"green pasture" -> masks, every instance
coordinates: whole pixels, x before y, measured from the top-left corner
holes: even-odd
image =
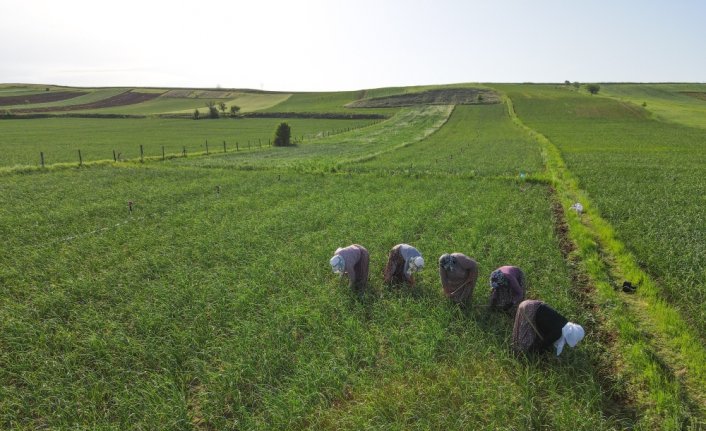
[[[701,389],[685,391],[680,375],[697,367],[675,368],[674,358],[653,347],[653,328],[634,326],[639,319],[617,294],[607,300],[594,256],[603,247],[574,227],[581,220],[571,213],[567,217],[576,249],[569,255],[559,205],[564,184],[555,182],[558,169],[566,169],[627,246],[690,323],[704,334],[704,232],[705,130],[654,120],[649,108],[551,85],[496,85],[515,103],[467,106],[415,106],[387,111],[387,120],[235,119],[208,120],[55,118],[0,121],[0,216],[0,429],[454,429],[545,430],[699,429],[704,423]],[[521,266],[528,277],[528,297],[544,300],[587,329],[585,341],[556,358],[552,353],[517,357],[510,353],[511,317],[487,311],[489,273],[505,263]],[[442,253],[460,251],[479,261],[480,275],[470,308],[454,306],[442,295],[436,261]],[[266,112],[370,112],[343,108],[349,101],[433,87],[413,87],[337,93],[295,93]],[[369,289],[359,296],[331,272],[328,261],[335,248],[353,243],[365,244],[371,254]],[[403,241],[419,247],[427,263],[414,288],[384,286],[382,272],[389,248]],[[13,170],[14,165],[37,165],[42,150],[49,164],[77,161],[78,147],[86,161],[112,159],[113,148],[129,161]],[[292,148],[266,146],[281,121],[290,123],[294,137],[306,136]],[[162,145],[168,154],[178,154],[186,145],[188,156],[159,160]],[[138,163],[140,144],[151,159]],[[163,101],[134,107],[154,111]],[[550,148],[532,129],[544,135],[558,148]],[[206,139],[212,154],[204,155]]]
[[[365,91],[350,91],[346,92],[304,93],[294,93],[286,100],[278,104],[262,110],[264,112],[295,112],[318,113],[352,113],[375,114],[391,115],[397,112],[398,108],[355,109],[345,107],[346,104],[357,100],[365,95]]]
[[[578,305],[554,234],[547,187],[505,180],[419,179],[359,174],[299,174],[288,170],[252,172],[175,166],[169,163],[145,166],[101,167],[9,176],[2,181],[2,193],[12,204],[0,209],[5,245],[0,253],[2,289],[0,313],[0,418],[4,427],[17,429],[89,427],[184,429],[199,428],[232,429],[493,428],[610,429],[633,419],[603,413],[610,401],[598,383],[598,352],[591,333],[580,349],[567,352],[560,362],[551,356],[532,359],[514,358],[509,351],[510,318],[478,308],[464,311],[444,300],[433,262],[444,252],[463,251],[479,260],[482,272],[473,303],[482,306],[488,299],[487,277],[495,267],[510,262],[522,266],[528,274],[530,296],[543,298],[577,321],[587,321],[587,312]],[[336,247],[354,242],[366,244],[372,255],[370,289],[360,299],[331,273],[327,261]],[[381,274],[388,249],[402,240],[417,245],[430,262],[413,289],[391,289],[383,285]],[[126,201],[135,202],[133,215],[128,214]]]
[[[277,125],[284,121],[291,125],[293,135],[297,138],[311,139],[317,136],[357,128],[371,124],[372,120],[286,119],[273,119],[265,118],[239,119],[223,118],[216,120],[161,119],[157,118],[135,119],[48,118],[25,120],[0,120],[0,167],[23,165],[37,166],[40,162],[40,152],[44,152],[45,164],[69,162],[78,162],[78,150],[82,151],[83,161],[102,160],[112,160],[114,150],[121,155],[121,159],[139,158],[141,144],[146,156],[160,156],[163,145],[167,154],[181,153],[185,146],[188,153],[205,151],[208,139],[210,152],[222,152],[224,140],[228,151],[235,151],[237,142],[241,150],[250,146],[259,148],[260,141],[264,147],[273,137]]]
[[[404,109],[388,120],[376,122],[370,126],[332,135],[318,134],[296,146],[277,148],[267,148],[262,151],[225,154],[210,158],[182,159],[171,161],[175,164],[204,167],[229,167],[236,166],[246,169],[258,168],[287,167],[302,171],[321,171],[334,172],[343,168],[345,163],[369,159],[378,154],[420,141],[438,130],[447,120],[453,109],[451,106],[423,106]]]
[[[706,96],[706,84],[602,84],[601,89],[601,94],[627,101],[640,106],[644,104],[645,109],[653,113],[657,119],[683,124],[688,126],[706,128],[706,99],[683,94],[689,92],[700,93]]]
[[[385,170],[391,173],[438,174],[447,174],[463,176],[487,175],[500,175],[518,178],[522,172],[526,175],[543,171],[541,156],[537,145],[527,140],[527,136],[520,130],[512,125],[504,105],[462,105],[456,106],[446,125],[424,141],[424,145],[410,145],[393,152],[388,152],[349,167],[352,170]]]
[[[579,178],[580,186],[588,192],[604,216],[616,230],[618,235],[637,256],[641,267],[656,279],[666,299],[678,307],[701,334],[706,333],[706,201],[703,192],[706,188],[706,130],[653,120],[643,108],[605,98],[582,95],[553,86],[506,86],[507,90],[514,103],[517,114],[526,124],[542,133],[560,148],[568,168]]]

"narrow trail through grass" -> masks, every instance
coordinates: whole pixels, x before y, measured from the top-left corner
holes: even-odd
[[[608,325],[614,327],[617,337],[617,351],[623,362],[620,372],[629,376],[632,388],[630,392],[638,394],[637,404],[646,412],[639,426],[647,428],[657,425],[666,429],[695,428],[705,426],[706,402],[706,353],[698,336],[674,308],[661,299],[654,283],[636,262],[635,258],[616,237],[613,229],[600,215],[586,192],[580,189],[572,173],[567,169],[560,152],[545,136],[526,126],[515,114],[511,99],[506,98],[507,107],[512,119],[541,145],[548,170],[564,208],[580,201],[584,207],[583,215],[571,212],[568,217],[571,237],[577,245],[577,254],[595,286],[600,313],[607,317]],[[631,280],[640,286],[639,292],[630,298],[614,289],[623,280]]]

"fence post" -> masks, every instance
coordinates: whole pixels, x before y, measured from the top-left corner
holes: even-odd
[[[82,158],[81,151],[79,148],[78,152],[79,160],[79,166],[82,166]]]
[[[116,154],[114,149],[111,151],[113,152],[113,156],[114,162],[117,162],[117,159]]]
[[[236,142],[236,152],[239,151],[239,145],[237,141]]]
[[[206,151],[206,155],[209,155],[209,151],[208,142],[209,141],[205,140]]]
[[[183,150],[183,157],[186,157],[186,148],[184,145]]]
[[[141,143],[140,148],[140,161],[143,162],[144,162],[144,157],[143,146]]]
[[[165,151],[164,146],[161,146],[162,154],[162,159],[164,162],[165,158]]]
[[[41,167],[44,168],[45,166],[44,157],[44,153],[42,152],[40,152],[40,159]]]
[[[224,139],[223,144],[223,152],[226,153],[226,142]]]
[[[262,148],[261,140],[262,139],[258,138],[259,144],[259,148]]]

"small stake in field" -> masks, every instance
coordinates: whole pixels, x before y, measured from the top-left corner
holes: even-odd
[[[44,168],[45,166],[44,157],[44,153],[42,152],[40,152],[40,159],[41,167]]]
[[[113,154],[114,163],[115,162],[117,162],[117,159],[115,150],[112,150]]]
[[[162,154],[162,159],[164,162],[165,158],[165,151],[164,146],[161,146]]]
[[[223,152],[226,153],[226,142],[224,139],[223,144]]]
[[[239,151],[239,145],[237,141],[236,142],[236,152]]]
[[[141,143],[140,148],[140,161],[143,162],[144,162],[144,155],[143,146]]]
[[[78,151],[79,161],[79,166],[82,166],[82,156],[80,148]]]
[[[209,155],[209,151],[208,142],[209,141],[205,140],[206,154],[207,155]]]
[[[216,187],[216,191],[217,197],[220,197],[221,189],[220,185],[217,185]]]
[[[186,147],[184,145],[183,150],[183,157],[186,157],[187,153],[186,151]]]
[[[134,205],[133,201],[128,201],[128,210],[130,215],[132,215],[133,209],[133,205]]]

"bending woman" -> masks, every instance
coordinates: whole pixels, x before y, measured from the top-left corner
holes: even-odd
[[[369,269],[369,254],[366,248],[358,244],[354,244],[344,248],[339,248],[335,251],[334,255],[330,260],[330,264],[334,273],[342,274],[341,276],[347,275],[349,279],[349,287],[357,291],[362,291],[367,285]]]
[[[414,273],[423,268],[424,262],[420,252],[414,247],[407,244],[398,244],[391,249],[388,257],[388,261],[384,270],[384,280],[386,284],[401,283],[406,282],[413,286],[415,285]]]
[[[491,273],[490,279],[491,291],[489,305],[491,309],[501,309],[499,310],[514,312],[516,308],[525,298],[525,276],[520,268],[513,266],[502,266]]]
[[[543,302],[536,300],[525,300],[519,304],[515,319],[512,337],[512,347],[515,352],[520,353],[547,351],[554,347],[556,351],[558,357],[566,344],[573,348],[583,339],[585,333],[581,326],[571,322],[555,310]]]
[[[470,301],[478,276],[478,265],[474,260],[461,253],[443,254],[439,259],[439,271],[443,290],[445,295],[453,301],[457,303],[465,303]]]

